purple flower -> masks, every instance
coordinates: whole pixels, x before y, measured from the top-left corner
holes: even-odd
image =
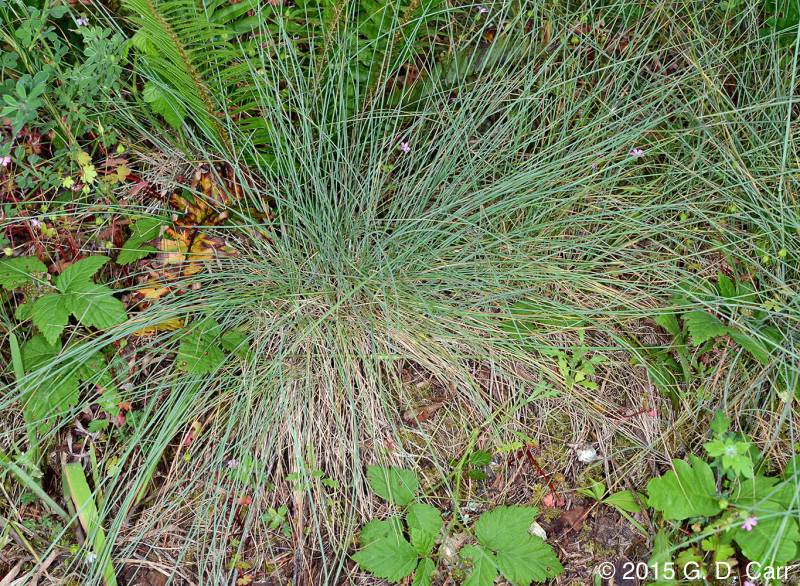
[[[744,522],[741,526],[742,529],[749,532],[758,524],[758,518],[753,516],[754,517],[747,517]]]
[[[227,467],[230,469],[236,469],[238,466],[238,462],[237,460],[232,458],[233,459],[228,460],[227,463]]]
[[[0,165],[2,165],[2,167],[7,167],[11,162],[11,155],[7,155],[0,158]]]
[[[409,142],[401,142],[400,145],[400,150],[404,153],[408,154],[411,150],[411,148]]]
[[[486,6],[480,5],[477,8],[477,9],[480,14],[484,14],[488,13],[488,9]]]
[[[643,149],[637,147],[630,150],[629,155],[634,158],[640,158],[644,157],[644,153]]]
[[[81,17],[78,18],[74,20],[74,21],[77,27],[88,26],[89,22],[87,18]]]

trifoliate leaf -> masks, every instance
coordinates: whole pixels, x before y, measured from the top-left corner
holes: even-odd
[[[157,250],[154,246],[146,244],[160,235],[161,228],[165,223],[159,218],[144,218],[134,223],[131,229],[131,236],[123,245],[116,260],[117,264],[122,265],[129,264],[144,257]]]
[[[65,305],[63,296],[59,294],[47,294],[37,299],[32,305],[31,312],[33,323],[50,344],[55,343],[60,337],[69,319],[69,312]]]
[[[353,560],[364,570],[369,572],[377,577],[396,582],[411,574],[417,566],[418,558],[416,551],[408,541],[402,536],[388,536],[372,541],[361,549],[352,556]]]
[[[142,97],[150,106],[154,113],[161,115],[167,123],[175,129],[179,129],[186,116],[186,112],[182,105],[172,96],[153,83],[149,82],[145,84],[142,94]]]
[[[544,582],[562,572],[563,568],[551,546],[535,535],[526,538],[520,539],[512,546],[505,547],[496,552],[496,558],[498,569],[513,585],[528,585],[532,582]]]
[[[392,517],[385,520],[373,519],[363,526],[359,534],[359,540],[362,547],[377,540],[388,537],[392,537],[399,540],[403,534],[402,520],[398,517]]]
[[[482,514],[475,524],[475,532],[478,539],[481,544],[493,550],[498,550],[512,546],[522,537],[528,536],[528,530],[539,511],[536,507],[512,506],[500,506]]]
[[[89,282],[80,285],[73,281],[69,292],[63,296],[68,309],[82,325],[89,327],[95,327],[99,329],[106,329],[124,322],[128,317],[123,303],[114,296],[112,290],[106,286]]]
[[[479,546],[473,545],[466,545],[461,548],[459,552],[460,557],[472,561],[472,571],[462,586],[492,586],[495,582],[498,572],[496,562],[493,555]]]
[[[674,470],[668,472],[660,477],[651,479],[647,486],[649,505],[663,513],[665,519],[672,520],[684,520],[691,517],[716,515],[719,511],[714,475],[709,465],[696,456],[690,456],[691,463],[681,460],[673,460]]]
[[[481,546],[493,552],[493,559],[499,571],[511,582],[516,585],[528,585],[533,581],[542,582],[559,574],[564,570],[551,546],[539,537],[530,535],[528,530],[538,512],[535,507],[511,506],[501,506],[482,514],[475,525],[475,533]]]
[[[419,482],[416,474],[412,471],[394,467],[370,466],[367,472],[368,483],[377,496],[391,503],[401,506],[405,506],[411,502],[419,487]]]
[[[440,512],[433,506],[421,503],[413,503],[408,506],[406,513],[406,520],[412,544],[418,553],[423,556],[430,554],[432,552],[442,526],[442,518]]]
[[[419,562],[415,571],[414,578],[411,586],[432,586],[432,577],[435,571],[436,567],[433,561],[428,557],[424,557]]]
[[[47,273],[47,268],[36,256],[30,256],[26,257],[20,257],[4,258],[0,259],[0,286],[10,290],[23,285],[31,281],[33,273]]]
[[[99,255],[85,258],[74,263],[65,269],[55,280],[56,287],[63,293],[71,292],[75,287],[79,287],[90,282],[95,273],[111,259],[107,257]]]
[[[25,372],[29,373],[52,360],[61,351],[61,344],[59,340],[54,343],[49,342],[41,335],[35,335],[23,345],[21,351]]]

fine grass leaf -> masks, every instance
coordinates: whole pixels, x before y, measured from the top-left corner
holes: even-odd
[[[355,553],[352,557],[359,567],[377,577],[396,582],[411,574],[417,566],[418,556],[412,545],[403,536],[388,536],[374,540]]]
[[[36,256],[30,256],[26,257],[20,257],[4,258],[0,259],[0,286],[10,290],[23,285],[31,281],[34,274],[47,272],[47,268]]]
[[[651,479],[647,486],[649,505],[663,513],[665,519],[672,520],[684,520],[691,517],[704,516],[712,516],[720,512],[716,491],[716,486],[713,473],[709,465],[696,456],[690,456],[691,463],[683,460],[673,460],[673,469],[660,477]]]
[[[489,552],[485,551],[482,547],[474,545],[466,545],[461,548],[459,554],[462,559],[470,560],[472,563],[472,570],[464,583],[464,586],[490,586],[495,583],[498,571],[494,556]]]
[[[432,577],[435,571],[436,567],[433,561],[428,557],[424,557],[419,562],[416,568],[413,581],[411,586],[431,586],[432,582]]]
[[[394,467],[368,466],[367,477],[369,485],[376,495],[389,502],[399,506],[408,505],[413,499],[419,487],[419,482],[416,474],[412,471]]]
[[[88,257],[74,263],[65,269],[55,280],[56,287],[63,293],[69,293],[75,288],[90,282],[95,273],[107,263],[110,259],[106,256],[98,255]]]
[[[64,301],[64,297],[59,294],[48,294],[36,299],[31,308],[32,322],[50,344],[55,343],[60,337],[69,320],[69,311]]]
[[[442,518],[440,512],[434,507],[430,505],[421,503],[413,503],[408,506],[406,513],[406,519],[412,544],[420,556],[426,556],[432,552],[442,526]]]
[[[683,315],[683,320],[691,337],[692,345],[698,346],[715,337],[726,335],[729,329],[716,317],[704,311],[697,310],[689,312]]]

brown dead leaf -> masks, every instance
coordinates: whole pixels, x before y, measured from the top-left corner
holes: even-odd
[[[443,406],[444,402],[438,401],[414,409],[410,409],[403,412],[402,417],[405,423],[410,424],[417,424],[422,423],[435,416],[439,409]]]

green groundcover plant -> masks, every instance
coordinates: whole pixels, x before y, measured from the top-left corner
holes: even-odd
[[[696,523],[703,538],[680,551],[790,562],[798,544],[792,467],[771,475],[752,445],[784,465],[796,430],[798,259],[800,255],[793,97],[797,56],[792,7],[758,3],[496,2],[469,6],[439,1],[358,2],[127,0],[112,6],[0,1],[2,60],[0,331],[4,361],[0,386],[3,489],[10,492],[7,529],[34,549],[19,575],[28,580],[54,555],[60,576],[82,584],[109,583],[164,534],[172,541],[162,550],[171,578],[214,584],[281,572],[318,583],[347,582],[357,567],[386,579],[426,583],[442,569],[436,546],[450,532],[437,501],[422,499],[417,472],[395,464],[410,461],[443,468],[474,429],[501,445],[534,435],[558,416],[597,418],[619,430],[618,395],[606,395],[618,372],[652,386],[667,428],[641,447],[631,466],[658,451],[709,454],[712,463],[688,456],[647,484],[647,502],[671,528]],[[545,582],[562,569],[549,545],[528,531],[538,511],[526,505],[500,504],[463,528],[472,539],[458,551],[472,584]],[[408,425],[404,409],[417,398],[407,379],[416,371],[446,393],[436,425]],[[696,424],[716,405],[760,415],[751,440],[717,425],[710,441]],[[483,454],[438,489],[456,508],[488,464]],[[26,501],[42,505],[42,523],[23,529],[17,515]],[[653,537],[668,550],[687,545],[671,531]],[[634,516],[635,490],[609,503]],[[395,508],[393,516],[375,518],[375,495]]]

